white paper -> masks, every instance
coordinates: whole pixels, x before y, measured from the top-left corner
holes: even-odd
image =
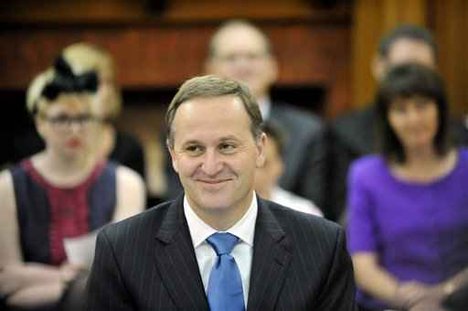
[[[81,265],[88,268],[91,266],[94,256],[97,232],[95,231],[88,234],[77,237],[71,238],[64,238],[64,246],[67,257],[69,263],[74,264]]]

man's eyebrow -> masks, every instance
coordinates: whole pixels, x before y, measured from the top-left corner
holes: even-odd
[[[233,135],[227,135],[229,136],[225,136],[220,139],[220,141],[226,141],[230,140],[228,141],[234,140],[238,141],[240,140],[237,136]]]
[[[226,135],[228,136],[224,136],[218,139],[219,142],[234,141],[238,142],[242,140],[237,137],[238,136],[232,135]],[[202,145],[204,144],[200,141],[196,139],[191,139],[186,141],[181,144],[183,146],[192,145],[196,144],[197,145]]]
[[[197,140],[191,139],[193,140],[189,140],[183,143],[182,146],[189,145],[198,144],[202,144]]]

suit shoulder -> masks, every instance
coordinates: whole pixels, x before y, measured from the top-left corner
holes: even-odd
[[[142,235],[150,234],[158,227],[158,223],[164,218],[164,214],[166,213],[172,202],[165,202],[131,217],[125,219],[118,222],[108,224],[102,228],[102,234],[105,234],[108,239],[112,241],[122,241],[128,239],[129,235],[141,234]]]
[[[375,117],[375,113],[373,105],[369,105],[361,109],[355,110],[337,117],[332,123],[332,127],[336,130],[340,132],[344,132],[362,130],[368,130],[370,125],[371,127],[374,123]]]
[[[284,103],[274,103],[272,106],[272,118],[277,120],[281,122],[282,121],[292,125],[299,126],[304,126],[310,128],[321,128],[323,124],[322,120],[317,116],[303,109]]]

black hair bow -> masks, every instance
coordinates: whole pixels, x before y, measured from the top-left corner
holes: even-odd
[[[62,93],[72,93],[91,92],[93,93],[97,91],[98,83],[98,78],[95,71],[89,71],[79,75],[74,74],[69,64],[61,56],[56,59],[54,66],[55,75],[52,81],[49,82],[44,88],[42,92],[43,96],[50,100],[54,100]]]

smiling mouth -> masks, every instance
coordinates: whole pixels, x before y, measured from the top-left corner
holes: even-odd
[[[197,180],[199,182],[210,185],[214,185],[221,184],[225,182],[230,181],[230,179],[213,180],[199,180],[201,179]]]

